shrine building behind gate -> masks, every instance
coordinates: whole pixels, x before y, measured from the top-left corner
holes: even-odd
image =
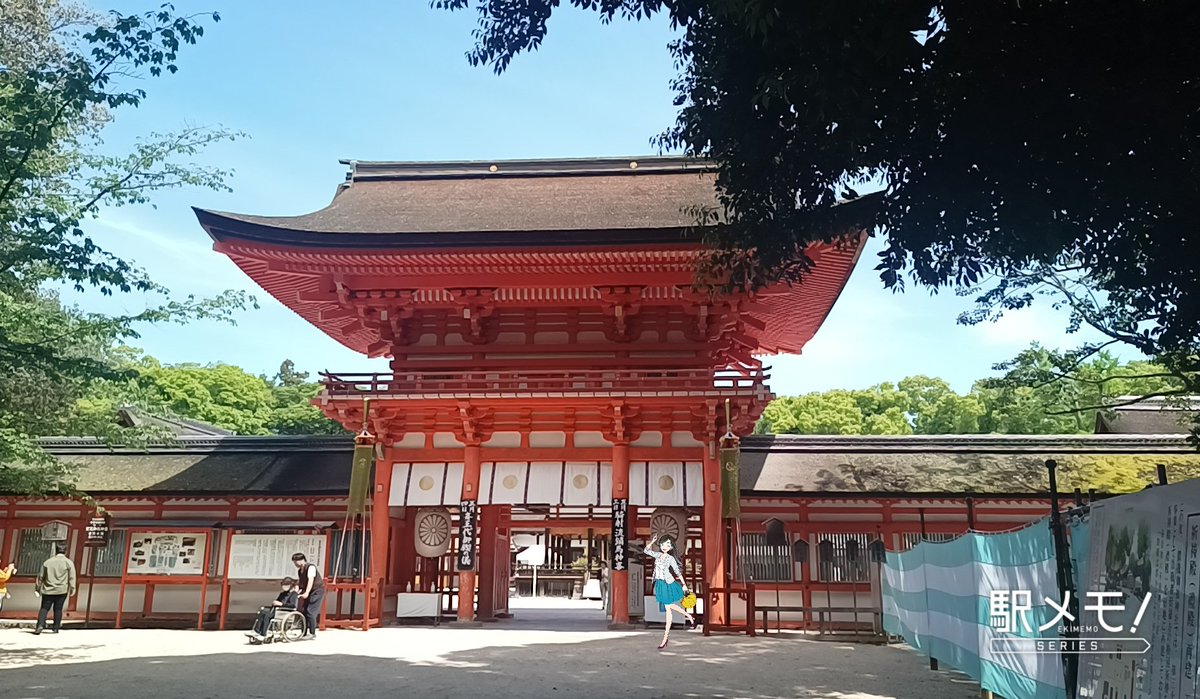
[[[322,567],[345,578],[361,555],[361,542],[337,531],[346,510],[352,443],[345,437],[238,437],[186,424],[171,443],[113,448],[95,439],[68,437],[42,440],[47,451],[79,466],[80,485],[112,514],[112,531],[105,548],[84,549],[85,531],[93,512],[82,503],[58,498],[0,497],[0,563],[17,565],[3,619],[33,618],[38,606],[32,583],[49,549],[39,528],[52,519],[67,523],[67,551],[79,569],[79,592],[68,603],[68,617],[112,622],[120,600],[126,623],[196,625],[199,614],[207,628],[220,628],[223,609],[230,616],[226,628],[243,628],[249,615],[275,594],[277,578],[289,572],[293,543],[312,535],[328,537]],[[1164,419],[1150,428],[1175,433],[1047,436],[818,437],[801,436],[749,437],[742,441],[741,520],[731,571],[737,585],[755,585],[756,626],[878,632],[881,609],[879,565],[866,555],[879,541],[889,550],[904,550],[920,539],[942,540],[968,531],[1004,531],[1047,516],[1044,459],[1054,459],[1061,465],[1063,490],[1115,482],[1154,483],[1157,464],[1166,464],[1170,482],[1200,476],[1200,459],[1175,420]],[[389,549],[382,576],[388,583],[382,619],[455,613],[455,548],[431,559],[415,553],[415,532],[399,524],[389,534]],[[577,515],[578,527],[562,524],[574,507],[513,507],[504,524],[525,537],[550,535],[550,550],[538,580],[543,594],[570,595],[571,586],[556,588],[565,577],[582,580],[566,550],[588,545],[587,520]],[[180,575],[177,569],[136,577],[140,550],[132,545],[148,531],[211,541],[209,556],[198,565],[203,578]],[[241,577],[234,555],[240,541],[268,541],[277,536],[287,542],[256,576]],[[647,537],[654,516],[665,508],[642,508],[628,522],[631,542]],[[345,619],[364,602],[347,594],[327,600],[328,619]],[[693,548],[684,560],[688,583],[702,590],[703,557]],[[630,614],[653,621],[657,610],[635,586],[630,595]],[[609,544],[609,523],[596,516],[593,546],[602,555]],[[518,595],[530,595],[531,569],[514,569]],[[400,600],[431,599],[433,610],[399,606]],[[745,621],[740,599],[731,609],[735,621]]]

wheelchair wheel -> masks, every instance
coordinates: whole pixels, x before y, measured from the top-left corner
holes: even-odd
[[[282,640],[289,642],[300,640],[304,636],[306,629],[306,621],[304,616],[300,612],[293,611],[286,615],[281,621],[279,625],[279,635]]]

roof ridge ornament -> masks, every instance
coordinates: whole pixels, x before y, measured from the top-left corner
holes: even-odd
[[[350,182],[373,180],[464,179],[490,177],[538,177],[604,175],[640,175],[656,173],[679,173],[684,171],[705,172],[713,169],[713,165],[707,160],[683,156],[639,156],[614,158],[581,158],[475,161],[370,161],[346,160],[340,161],[350,168],[346,179]]]

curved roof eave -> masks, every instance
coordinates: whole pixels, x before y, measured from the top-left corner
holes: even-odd
[[[629,229],[582,231],[577,230],[354,233],[305,231],[290,227],[288,222],[306,217],[252,217],[192,207],[200,223],[213,242],[240,242],[274,247],[314,248],[355,250],[376,249],[391,249],[395,250],[441,248],[452,249],[474,248],[541,247],[652,245],[695,244],[701,239],[699,231],[682,227],[659,229]]]

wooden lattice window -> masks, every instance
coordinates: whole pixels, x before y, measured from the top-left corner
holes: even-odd
[[[740,535],[736,567],[739,578],[744,582],[792,582],[794,578],[794,571],[791,546],[787,544],[779,545],[770,545],[767,540],[767,535],[763,533],[750,533]]]
[[[18,541],[18,549],[15,560],[16,569],[15,576],[38,576],[41,572],[42,564],[50,557],[53,551],[53,542],[43,542],[41,528],[29,528],[20,530]]]
[[[94,576],[99,577],[120,577],[122,573],[128,532],[124,530],[110,530],[108,541],[105,547],[92,550],[95,558]]]
[[[842,582],[849,583],[870,582],[869,562],[869,538],[866,534],[843,533],[818,534],[817,557],[817,580],[821,582]]]

